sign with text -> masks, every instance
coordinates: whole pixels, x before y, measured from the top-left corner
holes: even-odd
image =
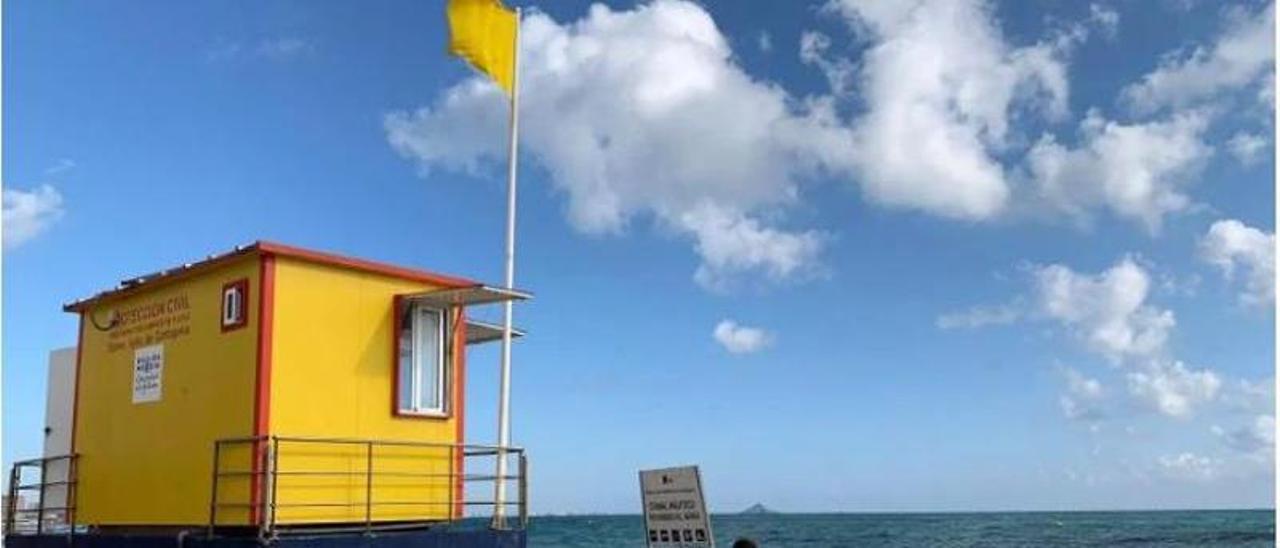
[[[133,395],[132,400],[133,404],[159,401],[161,397],[163,368],[164,362],[164,345],[153,345],[139,348],[135,351],[133,381]]]
[[[121,350],[130,349],[134,350],[187,336],[191,331],[191,313],[189,300],[185,292],[165,298],[151,300],[120,310],[113,310],[110,320],[108,351],[113,353]]]
[[[673,548],[714,547],[714,541],[703,495],[699,471],[696,465],[664,469],[640,471],[640,480],[648,547],[653,548]]]

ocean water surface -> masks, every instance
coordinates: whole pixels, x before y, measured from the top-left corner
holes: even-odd
[[[763,548],[856,547],[1106,547],[1261,547],[1274,545],[1275,523],[1273,510],[1247,510],[1243,511],[1067,512],[959,513],[931,514],[792,514],[716,515],[711,518],[718,546],[728,548],[737,537],[749,537]],[[643,520],[639,515],[607,516],[532,517],[529,527],[529,546],[542,548],[645,547]]]

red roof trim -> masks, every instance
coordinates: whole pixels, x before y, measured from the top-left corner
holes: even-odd
[[[464,278],[397,266],[389,264],[300,248],[272,242],[261,241],[254,245],[264,252],[324,264],[375,273],[393,277],[451,287],[477,286],[478,282]]]
[[[81,312],[90,305],[132,294],[217,267],[242,257],[257,254],[266,254],[292,258],[315,263],[333,266],[448,287],[465,287],[479,284],[469,279],[371,261],[265,241],[257,241],[250,245],[238,247],[233,251],[197,262],[167,270],[152,278],[130,286],[103,291],[91,297],[63,305],[66,312]]]

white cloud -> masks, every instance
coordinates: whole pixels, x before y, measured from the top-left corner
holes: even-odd
[[[1106,119],[1094,109],[1081,121],[1077,145],[1062,145],[1056,137],[1046,133],[1027,153],[1024,166],[1039,205],[1088,222],[1096,209],[1106,209],[1118,217],[1139,222],[1152,234],[1159,231],[1167,215],[1184,211],[1194,204],[1183,188],[1194,181],[1214,151],[1204,140],[1212,114],[1222,106],[1209,103],[1226,93],[1257,83],[1260,96],[1268,95],[1272,81],[1274,6],[1269,5],[1253,14],[1237,8],[1228,19],[1228,25],[1210,48],[1198,47],[1188,54],[1168,54],[1158,68],[1125,89],[1121,96],[1136,112],[1146,115],[1168,110],[1158,119],[1124,123]],[[1240,132],[1226,146],[1245,164],[1254,162],[1266,146],[1265,138]],[[1091,19],[1105,30],[1112,23],[1106,9],[1091,6]]]
[[[52,186],[46,184],[27,191],[9,188],[3,189],[2,202],[3,248],[9,249],[24,243],[39,235],[64,216],[63,199],[60,193]]]
[[[757,352],[764,349],[772,344],[773,336],[761,328],[742,326],[731,320],[726,319],[719,322],[713,330],[713,338],[729,352],[735,354],[744,354]]]
[[[43,171],[45,176],[51,176],[60,174],[71,170],[76,167],[76,163],[72,160],[68,158],[60,158],[54,165],[47,168]]]
[[[828,84],[833,93],[839,96],[846,96],[852,93],[856,82],[857,68],[855,64],[846,58],[841,57],[833,58],[828,53],[831,46],[831,38],[824,34],[816,31],[806,31],[801,34],[799,53],[799,57],[803,64],[814,66],[821,70],[828,80]]]
[[[1097,24],[1107,38],[1114,38],[1117,33],[1120,20],[1120,15],[1113,7],[1096,4],[1090,4],[1090,19]]]
[[[736,276],[750,272],[762,272],[770,279],[777,281],[791,279],[798,275],[813,271],[824,238],[822,234],[812,231],[793,233],[762,226],[758,220],[743,215],[725,211],[709,204],[683,213],[678,221],[692,232],[696,242],[695,247],[703,261],[695,273],[695,281],[710,289],[728,288]]]
[[[1268,413],[1273,411],[1275,406],[1275,396],[1274,392],[1275,378],[1267,378],[1256,381],[1245,379],[1238,379],[1224,387],[1222,398],[1229,408],[1235,411],[1250,413]]]
[[[395,112],[385,117],[384,124],[390,145],[401,154],[416,160],[424,176],[433,168],[476,174],[481,171],[481,160],[501,157],[506,148],[505,131],[508,116],[504,110],[505,101],[493,85],[481,79],[470,79],[448,89],[432,108],[422,108],[413,113]],[[533,146],[527,136],[524,144],[526,148]],[[531,133],[526,122],[525,135]]]
[[[772,35],[767,31],[762,30],[758,35],[757,40],[757,44],[761,52],[768,53],[773,50]]]
[[[1215,400],[1223,383],[1216,373],[1208,369],[1194,370],[1189,369],[1180,361],[1152,360],[1136,371],[1130,372],[1127,376],[1130,393],[1159,412],[1172,417],[1183,418],[1191,415],[1197,406]]]
[[[799,202],[799,181],[828,165],[835,152],[852,150],[848,131],[838,125],[828,103],[795,101],[779,87],[750,77],[735,62],[729,44],[708,13],[696,4],[675,0],[661,0],[623,12],[596,5],[577,22],[561,24],[538,12],[522,21],[522,150],[547,171],[554,186],[567,196],[567,219],[578,231],[595,235],[622,234],[636,217],[649,217],[694,241],[702,259],[698,277],[715,279],[756,270],[778,279],[808,270],[817,259],[821,239],[812,231],[787,232],[776,225],[785,210]],[[423,169],[475,170],[489,162],[504,162],[506,101],[495,87],[475,77],[452,87],[430,107],[386,116],[387,138],[398,152],[417,161]],[[753,249],[751,242],[764,243],[766,250]]]
[[[229,42],[223,41],[209,48],[205,53],[206,60],[210,62],[217,62],[230,60],[240,56],[244,48],[242,44],[238,42]]]
[[[1162,352],[1169,333],[1176,323],[1172,312],[1145,304],[1151,288],[1151,279],[1147,272],[1131,258],[1126,257],[1106,271],[1095,275],[1078,273],[1063,265],[1050,265],[1034,270],[1037,302],[1042,313],[1072,329],[1089,347],[1116,362],[1129,358],[1156,356]]]
[[[1274,416],[1269,415],[1257,415],[1250,424],[1233,430],[1228,430],[1215,425],[1211,431],[1226,445],[1231,448],[1244,453],[1264,456],[1274,451],[1276,425]]]
[[[1260,85],[1257,95],[1257,101],[1259,105],[1267,109],[1271,112],[1274,112],[1276,96],[1275,95],[1275,76],[1264,79],[1262,85]]]
[[[1076,149],[1063,146],[1051,135],[1044,135],[1027,154],[1027,164],[1038,195],[1048,207],[1085,220],[1094,208],[1105,207],[1120,217],[1138,221],[1153,233],[1159,231],[1164,215],[1185,210],[1192,203],[1180,188],[1192,180],[1213,151],[1201,138],[1208,124],[1208,117],[1201,112],[1182,112],[1167,120],[1127,125],[1105,119],[1092,110],[1080,124],[1080,144]]]
[[[1064,144],[1047,134],[1028,149],[1013,122],[1037,118],[1057,122],[1068,114],[1067,56],[1095,28],[1114,33],[1119,14],[1104,5],[1091,4],[1088,19],[1054,31],[1030,45],[1013,45],[1004,38],[992,6],[980,0],[919,0],[885,3],[866,0],[834,0],[828,7],[843,15],[865,48],[857,61],[833,53],[831,38],[813,31],[802,33],[799,56],[828,77],[831,94],[798,98],[772,83],[752,78],[736,62],[728,41],[702,6],[683,0],[661,0],[619,12],[598,4],[577,21],[560,23],[539,12],[522,21],[522,151],[566,199],[566,217],[575,230],[597,236],[621,235],[642,222],[690,241],[701,260],[693,277],[706,287],[721,288],[730,280],[754,275],[781,282],[818,272],[826,233],[789,224],[787,214],[802,204],[806,183],[819,176],[855,182],[869,202],[963,220],[980,221],[1001,217],[1018,208],[1049,210],[1086,220],[1101,208],[1157,232],[1166,216],[1193,206],[1184,189],[1214,151],[1202,139],[1210,118],[1206,111],[1187,110],[1156,121],[1121,123],[1092,112],[1081,122],[1077,144]],[[477,75],[449,88],[424,108],[387,114],[386,137],[396,151],[417,163],[423,174],[435,169],[481,174],[505,161],[506,100],[497,88]],[[976,311],[967,323],[1011,322],[1007,311]],[[848,120],[837,106],[856,90],[862,107]],[[1172,315],[1148,317],[1137,315],[1152,324],[1133,344],[1161,334],[1160,323]],[[939,325],[964,326],[965,317],[939,318]],[[758,36],[761,47],[772,47],[771,35]]]
[[[1065,417],[1071,420],[1089,421],[1093,422],[1102,418],[1103,414],[1100,404],[1104,396],[1104,391],[1101,382],[1096,379],[1087,377],[1075,369],[1064,367],[1063,372],[1067,383],[1066,390],[1059,398],[1059,403]]]
[[[313,42],[295,37],[274,37],[261,39],[256,42],[245,43],[241,41],[220,41],[206,51],[206,60],[210,62],[221,62],[244,58],[257,58],[275,61],[282,61],[315,51],[315,46]]]
[[[1210,47],[1198,46],[1190,50],[1167,55],[1158,68],[1144,76],[1141,81],[1126,88],[1123,93],[1127,102],[1139,112],[1151,112],[1163,107],[1181,107],[1211,98],[1224,91],[1249,85],[1272,76],[1274,61],[1274,3],[1269,3],[1254,14],[1241,9],[1230,12],[1225,28]]]
[[[1261,134],[1252,134],[1244,132],[1237,132],[1227,143],[1227,148],[1231,153],[1242,165],[1249,166],[1255,164],[1261,159],[1262,155],[1268,148],[1269,142],[1265,136]]]
[[[1193,369],[1171,357],[1167,343],[1176,323],[1173,312],[1148,303],[1153,287],[1151,274],[1131,257],[1125,257],[1099,274],[1081,273],[1059,264],[1030,268],[1033,285],[1032,299],[1021,316],[1039,317],[1060,324],[1088,349],[1106,358],[1115,366],[1123,366],[1129,395],[1143,406],[1170,417],[1187,418],[1203,405],[1222,399],[1251,410],[1269,395],[1264,384],[1242,381],[1228,386],[1215,371],[1207,368]],[[1102,417],[1103,382],[1065,367],[1066,391],[1059,396],[1059,404],[1066,418],[1094,422]],[[947,319],[946,326],[962,326],[999,321],[1015,321],[1007,316],[976,308],[981,314],[956,315]]]
[[[313,51],[315,47],[311,42],[297,38],[291,37],[283,37],[263,40],[259,42],[255,50],[258,55],[264,57],[277,60],[281,60]]]
[[[978,305],[963,311],[941,314],[936,320],[936,326],[943,330],[958,329],[973,329],[993,325],[1007,325],[1015,322],[1022,317],[1023,311],[1019,302],[999,305]]]
[[[868,112],[854,123],[857,153],[850,158],[866,195],[874,202],[960,219],[979,220],[992,218],[1004,211],[1012,193],[1004,169],[994,155],[1007,148],[1011,113],[1018,109],[1056,119],[1066,115],[1067,93],[1066,68],[1062,58],[1073,39],[1060,37],[1025,47],[1013,47],[1006,43],[989,7],[981,1],[946,1],[882,2],[847,0],[832,3],[856,29],[869,35],[873,42],[862,57],[859,85]]]
[[[1119,19],[1114,10],[1094,4],[1087,19],[1051,31],[1036,42],[1019,46],[1006,41],[991,5],[982,0],[832,1],[828,11],[841,14],[865,47],[859,60],[837,54],[829,36],[811,31],[802,33],[799,56],[829,78],[830,94],[797,98],[773,83],[755,79],[738,65],[728,41],[702,6],[683,0],[659,0],[620,12],[598,4],[579,20],[562,23],[536,12],[522,22],[522,151],[567,199],[566,216],[574,229],[589,235],[620,235],[642,221],[689,239],[702,259],[694,277],[705,286],[720,287],[725,279],[754,275],[785,281],[820,269],[823,232],[787,225],[787,214],[802,203],[804,184],[820,176],[858,184],[866,201],[960,220],[983,221],[1006,215],[1025,196],[1024,137],[1013,127],[1015,120],[1063,120],[1068,114],[1067,56],[1095,27],[1111,33]],[[1046,137],[1037,148],[1036,178],[1044,200],[1075,214],[1104,206],[1155,227],[1165,213],[1186,208],[1188,200],[1177,188],[1209,150],[1198,141],[1205,122],[1190,113],[1161,124],[1128,126],[1092,119],[1084,125],[1085,143],[1080,150],[1066,149]],[[447,89],[427,107],[387,114],[384,126],[393,149],[416,162],[423,173],[438,169],[478,174],[504,162],[506,102],[497,88],[477,75]],[[851,116],[838,107],[856,91],[861,108]],[[766,32],[756,38],[762,49],[773,45]]]
[[[1246,304],[1268,306],[1275,300],[1275,235],[1243,224],[1239,220],[1229,219],[1215,222],[1201,239],[1199,245],[1201,257],[1206,261],[1217,266],[1229,280],[1239,270],[1244,271],[1245,287],[1240,296],[1241,301]]]
[[[1202,482],[1214,480],[1220,476],[1223,464],[1220,459],[1198,455],[1188,452],[1184,452],[1176,455],[1166,455],[1159,457],[1157,461],[1165,475],[1174,479]]]

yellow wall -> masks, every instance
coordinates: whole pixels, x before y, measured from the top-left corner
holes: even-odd
[[[204,273],[162,284],[128,297],[96,304],[86,311],[105,326],[114,310],[122,314],[123,323],[106,332],[94,328],[88,318],[81,322],[82,343],[79,373],[74,450],[81,455],[78,467],[77,522],[95,524],[193,525],[207,523],[211,479],[212,439],[252,436],[258,320],[259,272],[257,257],[248,256]],[[163,344],[161,400],[133,404],[133,364],[136,348]],[[248,326],[224,334],[221,329],[221,294],[224,283],[243,278],[249,281]],[[248,469],[247,450],[224,457],[223,468]],[[225,486],[223,493],[242,498],[247,482]],[[223,516],[229,518],[238,513],[243,520],[243,511],[227,510]]]
[[[436,288],[423,283],[281,257],[276,259],[271,380],[270,433],[280,436],[327,437],[457,443],[457,418],[394,417],[393,296]],[[363,476],[366,466],[366,446],[298,444],[286,442],[281,446],[279,466],[282,473],[276,488],[278,523],[364,521],[366,488]],[[376,505],[372,517],[376,521],[448,517],[452,511],[451,499],[455,492],[449,477],[425,477],[432,474],[445,476],[454,469],[448,450],[377,447],[374,456],[374,470],[386,474],[375,479],[372,496],[375,503],[429,501],[437,504]],[[349,472],[353,475],[286,475],[290,472]],[[459,399],[453,382],[451,402],[456,407]],[[301,504],[342,504],[351,506],[290,506]],[[455,352],[453,372],[459,370]]]

